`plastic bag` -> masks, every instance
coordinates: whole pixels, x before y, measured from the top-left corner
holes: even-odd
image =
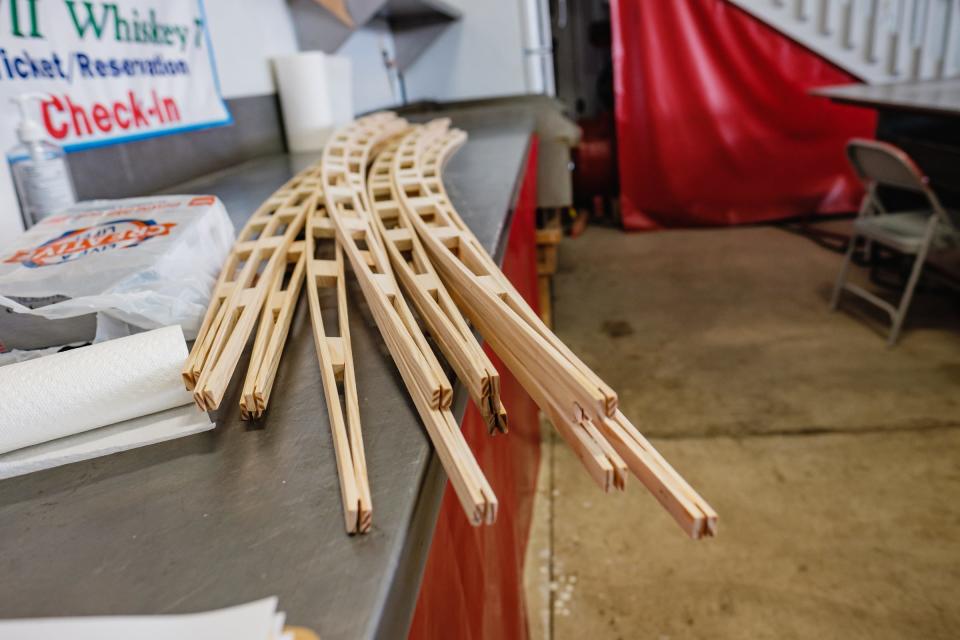
[[[15,327],[24,328],[23,315],[54,321],[96,316],[96,341],[109,339],[135,332],[180,323],[188,340],[196,336],[217,277],[234,241],[234,229],[223,205],[217,197],[184,195],[93,201],[78,204],[60,214],[46,218],[0,250],[0,307],[7,307],[7,313],[0,312],[0,350],[20,346]],[[63,343],[63,331],[50,331],[48,343],[42,344],[47,336],[32,337],[31,348]],[[32,332],[46,325],[39,319],[29,325]]]

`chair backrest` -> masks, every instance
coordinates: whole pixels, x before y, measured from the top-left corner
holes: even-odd
[[[864,181],[868,191],[868,198],[879,204],[875,185],[890,186],[923,194],[929,202],[933,213],[949,228],[960,231],[960,220],[954,220],[951,214],[942,205],[935,192],[931,189],[928,178],[910,157],[903,151],[894,145],[873,140],[855,138],[848,142],[846,149],[849,160],[860,179]]]
[[[854,138],[849,141],[846,148],[848,159],[861,180],[918,192],[928,192],[928,178],[905,152],[893,145],[878,141]]]

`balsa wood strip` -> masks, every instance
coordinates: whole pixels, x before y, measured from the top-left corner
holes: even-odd
[[[605,420],[600,425],[601,430],[609,433],[608,437],[613,446],[620,451],[633,472],[692,538],[716,536],[718,525],[718,514],[687,482],[619,410],[614,418]]]
[[[398,288],[381,239],[374,229],[366,193],[366,170],[372,152],[406,127],[406,123],[391,114],[379,114],[357,121],[335,133],[325,150],[321,164],[326,210],[337,232],[337,240],[350,262],[375,321],[405,383],[468,519],[475,525],[494,522],[498,505],[496,497],[471,453],[449,408],[451,391],[445,376]]]
[[[372,147],[407,127],[405,121],[397,118],[385,119],[376,114],[356,121],[335,134],[325,147],[322,163],[322,173],[327,211],[338,231],[338,239],[352,266],[374,316],[387,324],[381,330],[395,331],[404,345],[404,351],[418,387],[436,408],[448,408],[452,400],[452,387],[399,290],[380,238],[373,230],[371,217],[366,200],[366,169]]]
[[[409,218],[428,251],[435,267],[447,283],[449,290],[454,290],[467,304],[461,308],[478,327],[480,314],[486,315],[492,331],[510,336],[515,349],[525,358],[535,360],[552,382],[562,387],[571,400],[566,408],[573,416],[575,411],[574,402],[590,410],[591,415],[605,415],[608,399],[558,351],[525,321],[505,299],[510,293],[501,287],[501,279],[490,272],[485,272],[494,288],[486,286],[477,272],[484,264],[475,258],[479,256],[460,230],[453,231],[458,242],[453,250],[434,236],[429,221],[437,218],[424,217],[424,213],[431,215],[435,213],[422,206],[412,212],[405,194],[420,193],[414,185],[401,185],[397,190]],[[398,155],[394,160],[395,171],[402,158]]]
[[[300,288],[308,272],[308,298],[315,335],[323,335],[319,305],[318,286],[337,289],[337,308],[344,333],[317,342],[341,485],[346,530],[351,533],[368,531],[372,521],[372,509],[360,426],[358,401],[349,339],[342,258],[337,248],[336,259],[325,270],[323,261],[311,259],[316,253],[316,238],[326,238],[332,249],[335,244],[333,224],[323,214],[321,168],[318,163],[297,174],[277,191],[255,213],[242,230],[220,276],[197,341],[183,372],[184,382],[195,390],[195,399],[205,407],[217,406],[221,387],[207,388],[211,384],[227,386],[229,359],[239,355],[249,334],[246,328],[250,316],[260,313],[260,324],[251,356],[251,366],[242,392],[241,411],[249,417],[261,416],[267,404]],[[312,221],[306,241],[293,242],[309,217]],[[339,399],[338,380],[343,384],[346,419]],[[291,263],[295,265],[288,279],[287,272]]]
[[[624,487],[626,466],[635,474],[693,539],[716,534],[717,513],[694,491],[617,409],[616,394],[551,332],[522,299],[469,230],[450,203],[442,183],[442,166],[451,153],[463,143],[464,137],[461,132],[449,132],[444,121],[408,132],[396,149],[391,170],[394,191],[399,196],[401,215],[407,218],[461,309],[466,313],[539,406],[543,409],[602,488]]]
[[[459,378],[467,387],[471,397],[491,432],[507,432],[507,415],[499,396],[500,386],[499,374],[476,340],[434,269],[415,231],[399,210],[400,205],[390,175],[394,153],[401,137],[395,136],[375,158],[368,176],[368,200],[372,208],[372,219],[389,256],[395,274]]]
[[[251,354],[247,375],[243,386],[240,403],[242,420],[260,419],[266,409],[304,278],[305,268],[305,254],[303,241],[293,242],[287,254],[287,265],[278,270],[263,309]]]
[[[236,280],[239,275],[238,266],[245,264],[256,245],[257,238],[263,235],[263,231],[276,211],[290,196],[303,177],[299,175],[290,180],[267,199],[254,213],[242,228],[220,273],[209,305],[193,348],[189,354],[182,373],[187,390],[193,389],[199,377],[213,341],[226,314],[226,303],[232,294]]]
[[[326,401],[340,484],[345,528],[349,534],[368,532],[372,524],[372,504],[366,466],[359,411],[359,402],[350,339],[346,288],[342,252],[336,241],[323,203],[318,201],[317,205],[308,215],[305,237],[308,305],[324,395]],[[335,291],[335,304],[331,305],[327,296],[327,309],[336,312],[336,326],[327,328],[324,323],[320,291]],[[344,394],[341,401],[340,386]]]
[[[185,383],[194,378],[194,400],[202,410],[212,410],[218,408],[276,275],[277,270],[286,264],[286,256],[291,244],[302,229],[308,209],[317,196],[314,189],[301,187],[280,198],[273,196],[254,215],[255,220],[247,224],[238,240],[239,246],[253,240],[252,247],[238,251],[236,261],[228,261],[228,271],[223,281],[232,283],[232,287],[215,312],[203,335],[198,336],[184,369]]]
[[[560,409],[529,364],[514,354],[506,341],[502,340],[499,333],[491,330],[483,317],[479,317],[477,326],[483,336],[487,337],[491,345],[533,400],[544,412],[561,435],[575,453],[591,477],[605,493],[615,489],[624,490],[627,467],[624,461],[607,447],[602,445],[595,431],[587,429],[585,420],[573,417],[571,413]],[[454,298],[457,299],[456,291],[452,289]]]
[[[466,140],[466,134],[458,130],[447,130],[448,121],[440,120],[430,129],[431,135],[423,136],[417,143],[417,148],[411,152],[418,158],[422,188],[431,195],[445,223],[465,232],[465,239],[473,255],[466,259],[476,261],[470,267],[484,270],[499,280],[507,294],[505,299],[515,312],[522,316],[529,325],[564,355],[567,360],[584,375],[605,399],[604,414],[612,417],[617,401],[615,392],[595,374],[560,340],[550,330],[538,315],[530,308],[479,243],[451,204],[441,178],[443,164]]]
[[[273,235],[277,227],[274,216],[281,207],[295,203],[291,198],[302,199],[305,190],[319,189],[320,171],[319,164],[302,170],[276,191],[259,207],[245,224],[238,236],[219,276],[193,348],[189,354],[182,373],[183,380],[188,391],[194,389],[210,354],[214,341],[217,337],[228,314],[228,303],[236,287],[236,283],[241,274],[241,269],[259,246],[267,247],[277,244],[274,240],[266,240]]]

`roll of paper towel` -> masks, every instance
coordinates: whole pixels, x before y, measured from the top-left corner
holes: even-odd
[[[336,128],[351,121],[353,117],[351,65],[349,58],[337,56],[330,56],[318,51],[273,58],[288,146],[292,152],[319,151]]]
[[[192,403],[192,397],[183,387],[180,371],[188,355],[181,327],[175,325],[6,366],[0,369],[0,453],[7,452]]]

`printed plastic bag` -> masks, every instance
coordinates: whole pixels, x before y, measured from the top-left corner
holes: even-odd
[[[234,241],[234,229],[223,205],[216,197],[183,195],[82,202],[59,214],[45,219],[0,249],[0,351],[12,348],[32,348],[62,344],[64,331],[51,330],[48,335],[31,336],[30,347],[24,347],[16,332],[35,332],[46,326],[62,326],[65,319],[89,318],[96,313],[96,340],[110,339],[130,332],[180,323],[188,340],[196,336],[217,277]],[[38,319],[25,324],[28,315]]]

